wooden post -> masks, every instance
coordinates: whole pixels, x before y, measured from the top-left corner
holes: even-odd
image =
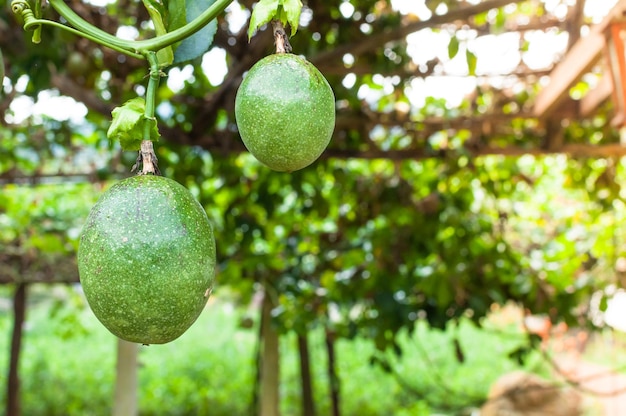
[[[262,343],[261,362],[260,381],[259,416],[280,416],[279,403],[279,337],[277,331],[271,326],[271,312],[274,306],[271,296],[266,288],[264,295],[261,309]]]
[[[138,413],[137,396],[138,397],[137,377],[138,359],[137,361],[138,351],[138,344],[125,341],[118,338],[117,348],[116,380],[113,411],[113,416],[136,416]]]
[[[315,416],[316,413],[313,396],[313,386],[311,374],[310,357],[308,342],[308,337],[306,331],[302,334],[297,334],[297,341],[300,360],[301,383],[302,405],[302,416]]]
[[[336,369],[335,335],[332,331],[327,329],[325,339],[328,358],[328,374],[330,386],[330,391],[332,411],[332,416],[340,416],[340,381]]]
[[[23,324],[25,320],[26,304],[26,283],[18,283],[15,292],[13,300],[13,308],[14,320],[13,327],[10,350],[10,358],[7,385],[7,391],[6,412],[7,416],[21,416],[20,396],[19,363],[20,354],[23,329]]]

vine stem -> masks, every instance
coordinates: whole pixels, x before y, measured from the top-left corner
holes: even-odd
[[[171,32],[150,39],[135,41],[122,39],[108,33],[87,22],[77,14],[62,0],[49,0],[50,6],[55,9],[57,13],[67,21],[70,27],[54,21],[36,18],[33,14],[27,1],[23,0],[13,0],[12,5],[13,12],[21,15],[24,19],[24,26],[25,30],[36,29],[42,25],[50,25],[65,30],[122,53],[138,58],[145,56],[151,51],[158,51],[182,40],[192,35],[201,29],[225,10],[234,0],[217,0],[194,20]]]
[[[150,67],[149,79],[146,94],[145,118],[147,119],[146,128],[144,131],[144,139],[146,140],[150,139],[150,122],[155,122],[156,100],[156,95],[162,73],[159,67],[159,64],[156,52],[150,51],[145,55]]]
[[[145,56],[150,65],[150,71],[145,101],[144,124],[143,139],[140,146],[140,150],[138,160],[141,159],[141,164],[142,168],[139,174],[160,174],[157,164],[158,160],[154,150],[153,143],[151,139],[151,132],[157,122],[155,117],[156,107],[156,99],[157,91],[162,73],[160,70],[157,55],[155,51],[148,51]]]

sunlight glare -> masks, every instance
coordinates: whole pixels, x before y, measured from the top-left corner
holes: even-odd
[[[392,9],[396,10],[402,14],[406,15],[411,14],[415,15],[421,20],[427,20],[432,17],[432,13],[425,4],[425,0],[392,0],[391,3]]]
[[[174,67],[169,71],[167,79],[167,85],[170,90],[175,94],[180,92],[184,87],[186,82],[188,81],[192,82],[193,78],[193,65],[186,65],[183,67]]]
[[[60,121],[69,121],[75,124],[82,124],[87,114],[87,109],[85,105],[69,97],[60,95],[58,91],[49,89],[42,91],[38,94],[36,102],[33,98],[26,96],[19,96],[12,101],[9,108],[11,113],[6,116],[8,122],[18,124],[23,122],[30,117],[35,118],[35,122],[40,123],[44,116]]]
[[[228,68],[226,62],[226,52],[223,48],[215,47],[203,55],[201,66],[203,71],[212,85],[216,86],[221,84],[228,72]]]
[[[350,18],[354,14],[355,8],[349,1],[345,1],[340,4],[339,9],[340,12],[345,19]]]
[[[551,67],[558,58],[559,55],[563,54],[567,46],[568,38],[568,34],[564,32],[556,34],[552,33],[547,33],[538,30],[525,33],[524,38],[528,43],[528,47],[527,51],[523,53],[523,62],[532,70],[536,70],[545,69]]]
[[[227,13],[226,18],[228,25],[229,31],[232,33],[238,33],[246,24],[250,15],[250,11],[246,8],[241,6],[239,2],[235,1],[226,8]]]

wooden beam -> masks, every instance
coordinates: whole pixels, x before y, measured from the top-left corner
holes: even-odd
[[[605,37],[604,32],[612,20],[623,17],[626,13],[626,0],[620,0],[600,23],[592,27],[588,35],[578,40],[552,71],[549,84],[539,93],[534,106],[533,113],[538,117],[545,118],[552,114],[568,96],[570,87],[595,65],[602,54],[602,50],[605,44]]]
[[[570,87],[581,78],[583,74],[589,71],[601,56],[601,52],[605,42],[604,37],[601,33],[593,32],[578,41],[564,58],[554,69],[550,75],[550,81],[544,89],[538,95],[534,105],[533,112],[536,117],[545,118],[549,117],[568,96]]]
[[[595,158],[622,157],[626,156],[626,147],[618,143],[613,143],[602,145],[594,145],[582,144],[565,144],[551,149],[535,147],[508,146],[504,147],[486,146],[473,150],[468,149],[468,153],[474,157],[497,155],[516,157],[527,155],[541,156],[545,155],[564,154],[573,158]],[[395,150],[386,151],[377,150],[359,151],[355,150],[327,149],[321,157],[326,158],[335,157],[345,159],[349,158],[360,159],[383,159],[399,161],[406,160],[421,160],[433,158],[443,158],[454,151],[435,153],[431,150],[429,151],[423,148],[417,149]]]
[[[610,77],[607,73],[606,76],[602,76],[595,88],[589,91],[579,102],[579,116],[586,117],[590,115],[605,101],[611,96],[613,89],[613,84]]]

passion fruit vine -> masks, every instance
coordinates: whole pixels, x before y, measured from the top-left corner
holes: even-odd
[[[78,256],[79,275],[86,298],[96,317],[115,335],[127,341],[145,344],[163,344],[178,338],[194,323],[206,304],[214,281],[216,257],[214,235],[205,211],[186,188],[171,179],[152,175],[140,175],[120,181],[104,193],[91,210],[81,234]]]
[[[335,98],[329,83],[314,65],[299,56],[288,53],[278,53],[263,58],[251,68],[239,87],[235,102],[235,115],[240,135],[245,146],[257,159],[272,169],[279,171],[293,171],[304,168],[314,162],[328,146],[334,129],[335,119]]]

